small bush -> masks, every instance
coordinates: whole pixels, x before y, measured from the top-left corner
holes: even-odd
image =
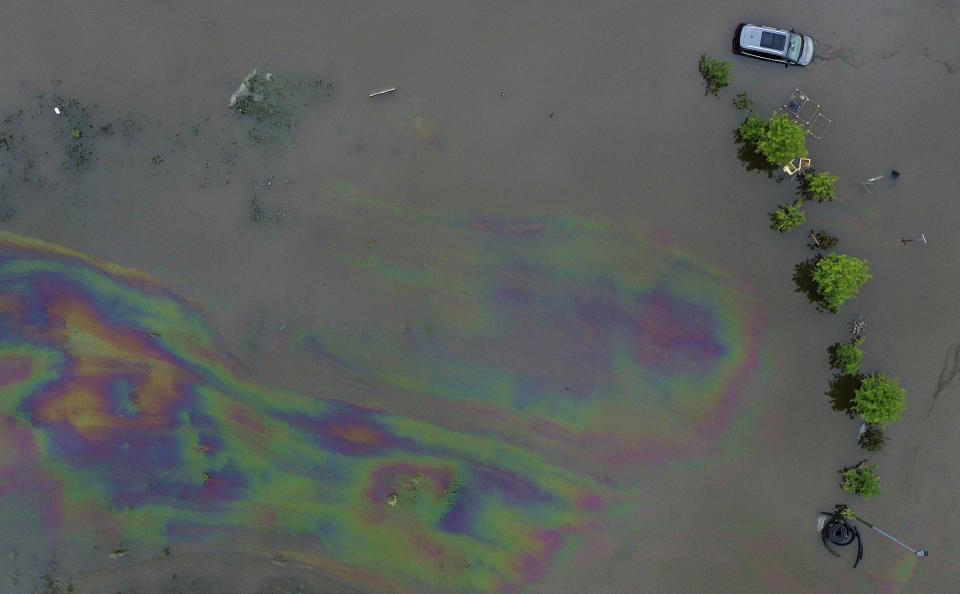
[[[739,135],[742,140],[749,143],[754,144],[763,136],[767,129],[767,122],[761,119],[754,113],[745,120],[738,130]]]
[[[705,54],[701,54],[699,65],[699,71],[705,83],[705,95],[710,94],[717,96],[720,90],[730,84],[729,73],[733,65],[728,61],[721,61],[710,58]]]
[[[804,176],[801,181],[801,192],[806,200],[816,199],[820,202],[827,201],[833,201],[835,198],[835,183],[840,178],[829,174],[828,171],[823,173],[817,173]]]
[[[905,390],[899,387],[898,380],[890,378],[884,374],[878,372],[866,377],[856,391],[853,401],[853,410],[860,415],[868,423],[878,423],[886,425],[898,419],[905,406]]]
[[[867,499],[881,494],[879,479],[875,473],[877,465],[867,465],[865,460],[854,466],[839,470],[841,474],[841,487],[847,492],[852,493]]]
[[[780,205],[777,211],[769,214],[773,222],[771,228],[780,232],[788,231],[793,228],[801,224],[805,221],[805,213],[802,208],[802,203],[799,199],[791,203]]]
[[[733,104],[737,109],[742,110],[749,110],[753,106],[754,100],[745,92],[739,92],[733,100]]]
[[[836,246],[840,242],[837,236],[830,235],[828,231],[824,230],[820,230],[819,232],[815,232],[811,231],[810,236],[813,240],[807,245],[812,249],[828,249]]]
[[[863,352],[860,347],[863,341],[862,338],[851,343],[846,344],[836,343],[830,347],[830,363],[831,367],[838,370],[847,375],[854,375],[859,372],[862,362]]]
[[[876,452],[881,450],[886,441],[886,438],[882,429],[877,425],[868,423],[864,432],[859,436],[858,443],[864,449],[871,452]]]
[[[813,267],[812,279],[816,285],[820,303],[818,309],[835,313],[839,311],[845,301],[854,297],[862,285],[872,277],[866,261],[853,257],[833,253],[819,259]]]

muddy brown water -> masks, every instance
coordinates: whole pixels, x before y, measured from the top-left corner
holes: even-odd
[[[621,230],[653,229],[693,259],[757,290],[766,362],[744,388],[758,411],[741,426],[736,456],[679,461],[643,483],[641,508],[625,515],[615,545],[588,567],[556,568],[528,588],[538,591],[600,592],[831,591],[957,591],[955,506],[960,388],[955,379],[960,323],[955,321],[959,208],[956,195],[960,83],[960,2],[785,3],[737,3],[330,2],[86,3],[71,5],[8,1],[0,9],[1,101],[4,112],[41,104],[35,93],[62,93],[115,120],[113,136],[97,136],[95,163],[77,174],[48,163],[39,147],[37,170],[47,185],[17,184],[4,199],[12,215],[2,229],[60,244],[161,278],[201,307],[255,381],[308,393],[320,384],[348,400],[457,427],[464,421],[421,409],[408,391],[276,348],[286,324],[329,325],[351,335],[396,329],[426,316],[414,293],[375,294],[385,286],[327,256],[392,250],[398,263],[433,262],[440,271],[456,237],[424,218],[400,216],[396,209],[454,220],[476,216],[503,221],[573,215]],[[355,588],[313,568],[242,563],[242,536],[195,553],[211,561],[202,565],[184,556],[103,570],[74,565],[60,572],[41,546],[30,552],[37,528],[26,520],[2,529],[5,571],[40,591],[40,574],[60,574],[82,591],[339,591]],[[766,213],[793,197],[794,184],[743,169],[731,134],[741,117],[729,103],[736,91],[748,91],[762,114],[777,108],[795,86],[820,103],[833,122],[821,140],[808,140],[815,167],[840,175],[835,204],[808,205],[808,223],[786,235],[771,231]],[[909,403],[883,454],[865,455],[853,440],[858,423],[830,410],[825,348],[845,336],[849,316],[860,311],[868,322],[866,366],[900,378]],[[301,113],[291,149],[275,144],[251,150],[224,107],[238,80],[254,67],[332,82],[332,96]],[[874,277],[839,316],[818,313],[794,287],[792,266],[810,255],[803,234],[812,227],[840,235],[839,251],[869,259]],[[785,68],[729,55],[731,31],[741,21],[796,27],[818,39],[817,58],[809,68]],[[866,557],[858,569],[825,553],[815,531],[816,512],[842,502],[904,541],[933,553],[922,560],[865,529]],[[879,464],[884,495],[866,502],[846,495],[837,487],[836,469],[866,457]],[[733,84],[717,98],[704,96],[695,65],[701,52],[733,61]],[[335,197],[344,182],[381,204],[374,209]],[[249,221],[255,191],[267,213],[283,215],[259,225]],[[38,137],[55,125],[51,114],[23,124]],[[393,85],[397,93],[371,100],[366,93]],[[866,194],[859,181],[885,174]],[[928,244],[900,244],[923,232]]]

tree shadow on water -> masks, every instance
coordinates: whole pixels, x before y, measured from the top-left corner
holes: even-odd
[[[813,274],[816,266],[822,256],[814,256],[816,257],[806,259],[795,266],[795,271],[793,276],[793,280],[796,286],[796,292],[804,293],[810,302],[816,304],[820,304],[823,300],[819,293],[818,287],[813,278]]]
[[[733,130],[735,144],[738,146],[737,152],[737,156],[746,170],[750,172],[755,171],[759,173],[766,173],[767,177],[772,178],[774,172],[777,168],[769,163],[765,156],[757,152],[755,144],[744,139],[741,134],[739,128]],[[781,182],[782,178],[776,181]]]
[[[830,389],[826,394],[830,398],[832,409],[837,412],[842,412],[851,418],[855,418],[855,413],[853,410],[853,401],[856,391],[860,386],[865,376],[861,374],[848,374],[836,373],[830,381]]]

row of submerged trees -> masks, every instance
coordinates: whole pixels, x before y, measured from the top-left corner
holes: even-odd
[[[845,343],[836,343],[828,349],[830,366],[836,371],[830,393],[837,400],[847,400],[840,408],[863,419],[859,440],[860,446],[870,452],[880,451],[886,440],[883,430],[899,417],[904,408],[905,393],[896,380],[879,371],[864,375],[861,371],[865,325],[859,316],[851,324],[851,339]],[[740,156],[750,169],[766,170],[771,178],[774,169],[810,155],[805,145],[806,132],[802,126],[786,114],[774,115],[765,120],[752,110],[753,101],[747,93],[739,92],[733,100],[734,107],[749,114],[735,132],[736,141],[741,145]],[[845,302],[854,297],[871,276],[867,261],[847,255],[830,252],[797,264],[794,280],[822,312],[838,313]],[[819,173],[812,169],[797,173],[799,199],[781,205],[771,214],[771,229],[784,233],[804,223],[806,219],[802,204],[807,201],[828,202],[835,200],[838,177],[827,172]],[[842,489],[868,499],[880,493],[879,479],[876,474],[877,465],[870,465],[864,460],[840,470]],[[699,70],[706,86],[705,94],[719,95],[719,91],[730,84],[731,63],[712,59],[704,54],[700,57]],[[838,239],[825,231],[811,232],[814,249],[828,249],[837,245]]]

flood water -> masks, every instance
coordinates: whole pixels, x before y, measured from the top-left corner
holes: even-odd
[[[71,5],[9,1],[0,6],[2,156],[0,174],[0,501],[0,591],[16,592],[238,592],[525,591],[556,592],[946,592],[959,590],[955,505],[960,323],[954,320],[960,207],[954,199],[960,122],[960,2],[771,3],[464,2],[89,2]],[[840,176],[835,203],[806,203],[807,223],[784,235],[770,230],[768,213],[796,196],[795,181],[749,169],[738,158],[733,131],[743,119],[730,100],[745,90],[765,118],[796,88],[802,89],[833,122],[820,139],[806,141],[815,168]],[[907,390],[907,407],[880,454],[858,448],[858,420],[832,409],[827,346],[849,338],[849,321],[859,312],[866,322],[864,371],[884,370]],[[819,313],[792,281],[795,265],[814,255],[804,235],[823,228],[840,237],[837,251],[868,260],[873,277],[840,314]],[[789,69],[730,55],[730,37],[738,21],[794,27],[818,40],[813,65]],[[291,81],[295,123],[279,132],[227,107],[232,92],[253,68]],[[866,556],[854,570],[852,546],[835,559],[820,543],[816,513],[840,503],[931,557],[920,558],[861,525]],[[867,501],[841,491],[836,470],[864,459],[878,465],[883,494]],[[718,98],[704,95],[696,64],[702,52],[733,62],[732,83]]]

